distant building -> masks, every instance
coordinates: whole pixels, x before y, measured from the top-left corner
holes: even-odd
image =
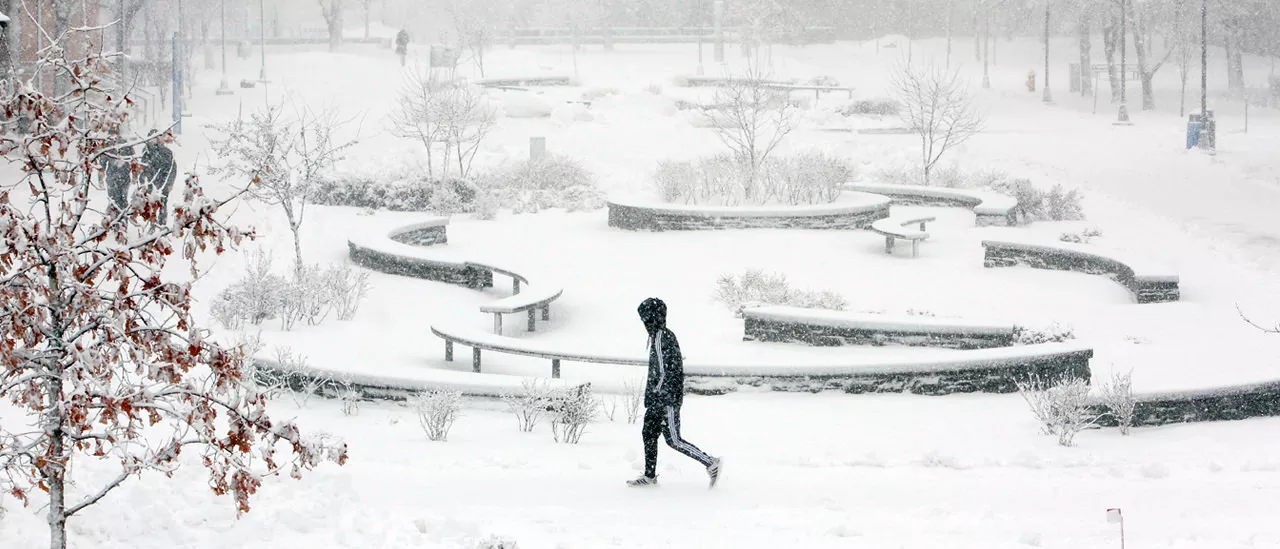
[[[15,54],[14,68],[20,78],[30,75],[34,64],[40,57],[40,50],[49,45],[49,37],[66,41],[69,58],[83,57],[90,48],[102,48],[104,32],[100,30],[67,33],[67,36],[58,37],[54,8],[55,0],[15,0],[15,17],[19,9],[24,15],[4,23],[4,35]],[[71,2],[72,12],[66,24],[68,28],[96,28],[102,19],[100,15],[100,0],[76,0]],[[41,84],[47,91],[51,91],[52,79],[43,77]],[[40,32],[36,27],[37,19],[45,32]]]

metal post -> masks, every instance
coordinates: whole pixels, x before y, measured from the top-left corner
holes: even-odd
[[[1208,0],[1201,0],[1201,86],[1201,108],[1202,120],[1207,119],[1207,18],[1207,4]]]
[[[125,19],[124,15],[125,9],[125,4],[124,0],[119,0],[118,5],[118,11],[119,25],[117,31],[117,37],[120,56],[120,66],[121,92],[127,91],[127,67],[128,59],[126,54],[128,34],[125,25]]]
[[[220,41],[222,65],[222,75],[220,85],[216,93],[218,95],[230,95],[234,92],[228,87],[227,68],[226,29],[226,0],[221,0],[220,5]]]
[[[1130,120],[1127,109],[1127,95],[1126,97],[1127,85],[1126,41],[1127,11],[1126,0],[1120,0],[1121,12],[1120,39],[1121,66],[1120,101],[1117,123],[1122,124],[1129,124]]]
[[[1050,87],[1050,4],[1051,0],[1046,0],[1045,7],[1044,30],[1044,48],[1045,52],[1044,77],[1043,102],[1048,103],[1052,102]]]

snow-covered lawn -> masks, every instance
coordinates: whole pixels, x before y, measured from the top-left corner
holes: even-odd
[[[1017,395],[744,394],[686,399],[685,435],[727,461],[724,482],[709,493],[701,469],[663,449],[660,488],[638,492],[622,486],[641,466],[639,427],[621,421],[593,423],[580,446],[553,445],[545,424],[532,434],[517,433],[514,420],[496,401],[471,401],[447,443],[428,443],[411,410],[391,403],[366,403],[357,417],[342,416],[337,403],[315,400],[297,414],[303,426],[347,436],[352,460],[344,467],[324,467],[300,481],[268,480],[249,515],[237,521],[230,500],[213,498],[194,460],[171,481],[153,475],[132,483],[70,523],[75,547],[473,547],[489,534],[514,538],[522,548],[647,547],[1106,547],[1118,545],[1116,526],[1103,522],[1106,507],[1123,507],[1131,547],[1267,547],[1280,545],[1271,503],[1280,484],[1279,418],[1139,429],[1129,438],[1112,430],[1084,432],[1072,449],[1042,435]],[[741,321],[712,299],[716,277],[753,268],[784,273],[797,286],[839,291],[855,310],[926,310],[943,317],[1043,326],[1058,321],[1095,348],[1094,377],[1132,369],[1138,391],[1184,389],[1280,378],[1280,337],[1260,333],[1239,320],[1235,304],[1264,321],[1280,315],[1280,155],[1280,119],[1272,112],[1255,113],[1247,136],[1223,130],[1216,158],[1182,149],[1182,120],[1166,112],[1136,113],[1134,127],[1117,127],[1063,90],[1052,107],[1019,87],[1039,48],[1006,47],[991,90],[978,93],[989,114],[987,129],[952,157],[966,170],[998,168],[1046,187],[1058,183],[1085,191],[1088,222],[1036,224],[1026,229],[978,229],[964,209],[894,208],[938,215],[918,258],[883,254],[883,238],[870,232],[776,230],[638,233],[608,229],[604,212],[503,215],[493,222],[457,217],[450,224],[448,254],[537,267],[566,286],[549,322],[526,336],[520,322],[508,322],[508,334],[615,354],[640,352],[645,342],[634,308],[643,298],[658,295],[670,304],[672,326],[690,357],[813,360],[844,354],[903,353],[895,348],[816,348],[741,342]],[[550,89],[538,97],[504,101],[543,101],[554,110],[550,119],[504,119],[477,161],[478,165],[525,160],[530,136],[547,136],[550,151],[583,160],[608,192],[642,191],[656,161],[719,152],[717,139],[676,112],[674,98],[707,99],[707,90],[678,90],[666,83],[695,65],[693,46],[626,46],[613,53],[589,50],[577,59],[583,87],[619,90],[593,103],[589,122],[570,104],[585,88]],[[387,50],[353,47],[341,54],[292,51],[269,55],[270,87],[214,97],[217,75],[200,75],[178,158],[184,168],[209,161],[204,126],[288,93],[311,105],[332,104],[357,117],[361,142],[341,169],[371,174],[411,169],[420,149],[385,132],[401,69]],[[428,325],[442,321],[487,330],[492,320],[477,305],[506,294],[506,283],[484,291],[374,273],[372,293],[353,321],[262,334],[268,345],[288,345],[316,366],[375,375],[468,375],[469,360],[447,363]],[[1097,244],[1170,265],[1181,278],[1182,302],[1136,306],[1122,287],[1103,277],[1045,270],[982,268],[981,239],[1010,231],[1050,238],[1088,226],[1103,230]],[[834,75],[864,98],[881,98],[892,51],[845,43],[774,51],[779,76]],[[820,148],[856,161],[863,181],[915,159],[913,137],[824,130],[812,119],[789,139],[788,149]],[[344,262],[347,236],[372,221],[350,208],[316,207],[304,226],[307,261]],[[489,75],[571,71],[568,48],[498,48],[488,59]],[[287,228],[276,211],[245,203],[235,217],[258,228],[281,269],[292,260]],[[42,517],[4,502],[11,511],[0,520],[0,547],[43,545]],[[564,364],[563,377],[613,391],[642,374],[635,368]],[[241,257],[223,257],[194,290],[205,302],[240,276]],[[485,372],[546,376],[547,362],[489,354]],[[256,60],[234,61],[231,80],[257,75]],[[75,473],[85,480],[107,473],[89,460]],[[281,417],[295,413],[285,398],[272,405]],[[1235,128],[1236,116],[1226,108],[1219,127]],[[426,214],[377,213],[412,221]],[[1157,80],[1167,90],[1172,70]],[[644,89],[663,84],[662,96]]]

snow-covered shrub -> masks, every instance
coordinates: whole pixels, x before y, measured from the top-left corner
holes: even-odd
[[[1067,191],[1060,185],[1054,185],[1044,196],[1044,208],[1043,215],[1045,219],[1056,221],[1070,221],[1084,219],[1083,209],[1080,203],[1082,196],[1078,189]]]
[[[855,100],[843,106],[839,109],[839,113],[844,116],[863,115],[890,116],[897,115],[901,107],[899,103],[893,100],[887,99],[871,99],[869,100]]]
[[[716,299],[735,312],[735,316],[742,318],[744,308],[754,305],[777,305],[834,310],[844,310],[848,304],[844,297],[832,291],[817,291],[793,288],[787,280],[785,275],[780,273],[767,274],[758,269],[748,269],[740,278],[730,274],[722,275],[717,282]]]
[[[514,539],[502,537],[495,535],[491,535],[476,544],[475,549],[519,549],[518,543]]]
[[[287,282],[281,277],[272,273],[272,257],[260,250],[249,252],[246,261],[246,270],[243,278],[217,294],[211,307],[211,315],[226,329],[240,329],[247,323],[257,325],[278,315]]]
[[[312,396],[316,395],[331,381],[327,378],[314,372],[307,363],[307,357],[294,352],[291,348],[282,346],[276,348],[276,361],[281,370],[286,373],[285,387],[289,389],[291,398],[298,408],[304,408]]]
[[[1133,425],[1136,402],[1132,389],[1132,371],[1122,373],[1113,373],[1111,381],[1100,388],[1101,399],[1111,415],[1116,419],[1122,435],[1129,435]]]
[[[1055,323],[1050,325],[1043,330],[1037,330],[1028,328],[1021,326],[1015,326],[1013,334],[1015,345],[1031,345],[1045,343],[1056,343],[1069,341],[1075,339],[1075,335],[1072,329],[1062,327]]]
[[[757,170],[753,171],[726,153],[689,161],[660,161],[651,181],[664,201],[691,204],[735,205],[776,203],[790,205],[832,203],[840,196],[841,187],[855,175],[855,167],[845,159],[821,152],[805,152],[792,155],[772,157],[762,162]],[[750,183],[743,181],[749,178],[756,179]]]
[[[511,208],[515,213],[534,212],[549,208],[564,208],[571,211],[600,209],[604,204],[603,195],[596,189],[594,177],[579,161],[565,157],[549,155],[537,161],[521,163],[492,171],[482,175],[478,182],[482,191],[490,193],[500,205]]]
[[[588,424],[597,417],[601,402],[592,394],[590,382],[579,386],[555,391],[551,397],[552,427],[553,439],[557,442],[575,444],[579,442]]]
[[[1060,235],[1059,239],[1063,242],[1087,244],[1091,242],[1095,238],[1102,236],[1101,231],[1095,228],[1087,228],[1080,232],[1065,232]]]
[[[351,320],[359,308],[360,304],[367,295],[370,288],[368,272],[356,270],[346,263],[331,265],[324,273],[323,284],[334,309],[338,320]]]
[[[975,177],[967,174],[955,164],[948,164],[934,167],[927,180],[924,176],[924,171],[918,166],[899,166],[884,168],[877,172],[878,179],[888,184],[930,186],[948,188],[959,188],[971,186]]]
[[[840,84],[839,80],[830,75],[818,75],[805,80],[805,85],[818,86],[825,86],[832,87],[839,86]]]
[[[336,395],[340,401],[344,415],[350,416],[357,415],[359,411],[359,407],[362,396],[359,390],[353,387],[349,376],[345,376],[335,382],[334,386],[337,394]]]
[[[634,424],[639,418],[643,407],[644,397],[644,383],[636,384],[630,381],[625,381],[624,386],[625,409],[627,416],[627,420],[628,424]]]
[[[651,84],[645,87],[645,91],[653,95],[663,95],[663,87],[659,84]]]
[[[590,88],[582,92],[581,99],[585,101],[592,101],[607,97],[613,96],[619,94],[619,90],[615,88],[604,87],[602,88]]]
[[[519,430],[523,432],[531,432],[544,412],[546,412],[551,402],[553,392],[548,383],[536,380],[525,380],[522,384],[523,391],[519,394],[507,394],[502,396],[501,400],[506,403],[517,419]]]
[[[619,404],[617,399],[613,398],[600,400],[600,407],[607,419],[612,423],[615,419]]]
[[[1034,376],[1028,381],[1018,383],[1018,390],[1041,425],[1044,433],[1056,436],[1059,444],[1063,446],[1072,446],[1077,433],[1095,423],[1099,417],[1092,412],[1088,405],[1089,385],[1085,380],[1075,377],[1064,377],[1051,384],[1042,383],[1038,378]]]
[[[417,414],[421,427],[431,441],[446,441],[451,427],[460,413],[462,396],[461,391],[439,389],[417,393],[411,399],[411,404]]]
[[[377,177],[347,175],[322,179],[310,189],[310,200],[314,204],[379,209],[394,211],[431,211],[443,214],[462,213],[470,211],[477,194],[476,185],[468,180],[428,178],[422,175],[390,173]]]
[[[317,265],[304,265],[294,273],[294,278],[285,285],[281,295],[279,314],[282,330],[291,331],[298,321],[306,319],[308,324],[315,325],[322,321],[328,315],[331,305],[326,294],[322,273]]]
[[[471,213],[473,218],[477,220],[492,220],[497,218],[501,204],[500,200],[490,190],[483,190],[478,193]]]

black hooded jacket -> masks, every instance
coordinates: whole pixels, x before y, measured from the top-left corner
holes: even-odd
[[[669,406],[678,406],[682,404],[684,379],[682,355],[678,341],[674,333],[666,327],[666,305],[658,298],[648,298],[639,306],[638,311],[649,335],[648,345],[648,371],[644,402],[646,408]]]

